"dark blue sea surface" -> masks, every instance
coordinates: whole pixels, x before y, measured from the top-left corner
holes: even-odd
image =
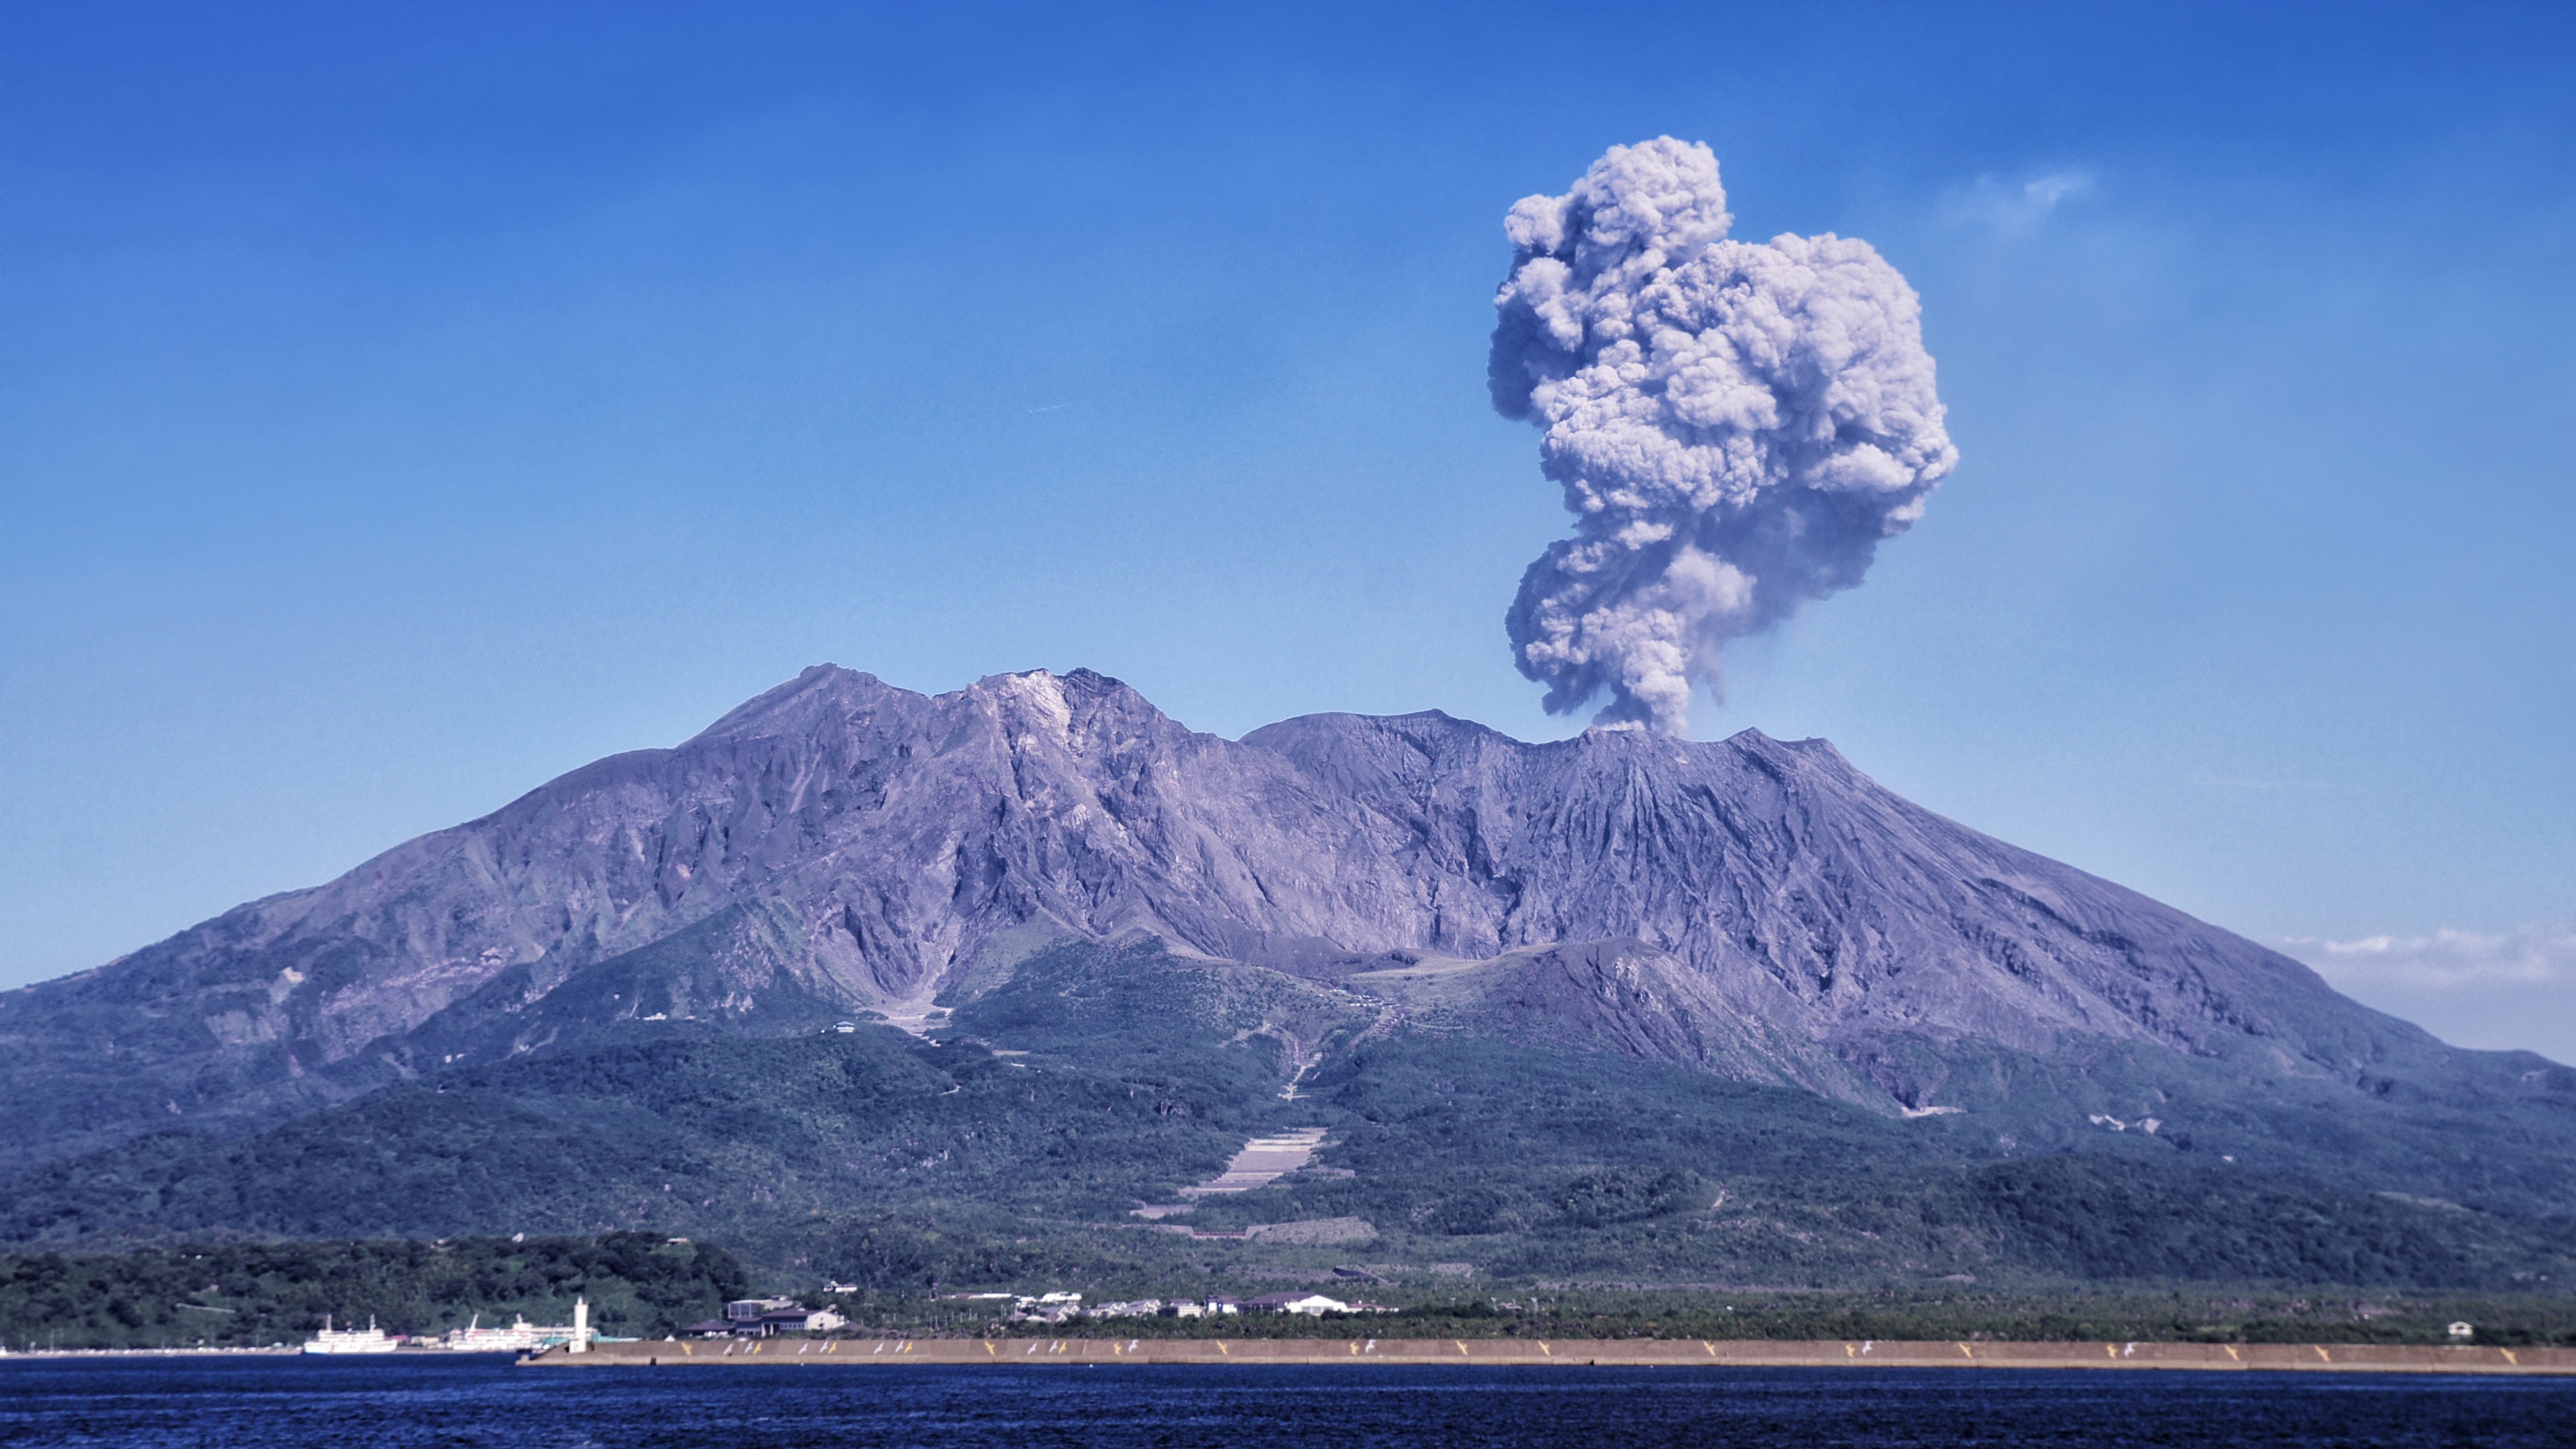
[[[2479,1446],[2483,1449],[2576,1445],[2576,1379],[2242,1373],[1905,1370],[1194,1367],[529,1369],[496,1358],[0,1360],[0,1444],[11,1446],[601,1446],[606,1449],[694,1446],[1208,1445],[1226,1442],[1341,1445],[1762,1446]]]

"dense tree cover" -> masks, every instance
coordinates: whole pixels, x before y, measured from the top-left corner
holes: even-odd
[[[1167,1192],[1216,1170],[1263,1117],[1271,1091],[1251,1090],[1252,1112],[1238,1111],[1236,1074],[1267,1084],[1270,1071],[1230,1052],[1212,1081],[1147,1060],[1095,1069],[1083,1061],[1003,1059],[976,1045],[937,1046],[873,1025],[856,1034],[761,1040],[671,1032],[400,1086],[237,1142],[168,1133],[27,1174],[6,1185],[0,1239],[61,1244],[223,1230],[298,1236],[491,1231],[590,1232],[655,1223],[693,1233],[746,1232],[824,1210],[954,1201],[1090,1217],[1119,1215],[1145,1191]]]
[[[1304,1174],[1268,1191],[1215,1201],[1184,1221],[1211,1227],[1310,1218],[1365,1218],[1413,1256],[1465,1259],[1507,1279],[1766,1282],[1812,1286],[1892,1285],[1961,1273],[2049,1280],[2189,1279],[2463,1287],[2567,1280],[2570,1239],[2564,1227],[2321,1185],[2166,1149],[2023,1155],[1995,1148],[1958,1117],[1892,1121],[1792,1090],[1724,1083],[1691,1072],[1614,1058],[1553,1056],[1482,1040],[1398,1038],[1350,1052],[1315,1082],[1319,1104],[1339,1111],[1326,1174]]]
[[[2014,1292],[2147,1280],[2551,1293],[2571,1278],[2569,1226],[2362,1191],[2137,1133],[2099,1132],[2036,1152],[1978,1113],[1898,1119],[1812,1095],[1535,1041],[1410,1030],[1348,994],[1258,969],[1177,959],[1149,947],[1049,951],[960,1006],[937,1042],[872,1024],[855,1033],[761,1039],[644,1022],[605,1042],[436,1075],[236,1141],[168,1133],[0,1183],[0,1239],[67,1251],[222,1237],[316,1238],[649,1230],[723,1242],[788,1286],[838,1279],[889,1305],[970,1289],[1150,1296],[1324,1282],[1335,1266],[1370,1265],[1373,1298],[1429,1302],[1458,1286],[1747,1284],[1904,1292],[1959,1275]],[[1129,1214],[1219,1170],[1248,1135],[1293,1126],[1326,1127],[1329,1140],[1310,1170],[1154,1225]],[[1326,1223],[1329,1242],[1195,1236]],[[1320,1062],[1283,1098],[1291,1057]]]
[[[19,1254],[0,1257],[0,1339],[15,1348],[68,1348],[263,1345],[307,1338],[330,1314],[341,1327],[375,1322],[390,1333],[427,1334],[465,1325],[478,1314],[485,1325],[505,1324],[516,1314],[538,1323],[568,1324],[576,1297],[588,1298],[593,1326],[613,1336],[663,1333],[719,1313],[724,1302],[747,1293],[750,1281],[742,1264],[724,1249],[648,1233],[616,1233],[593,1238],[564,1238],[192,1243],[103,1255]]]

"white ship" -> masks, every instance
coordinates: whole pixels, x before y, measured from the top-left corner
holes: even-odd
[[[587,1344],[597,1337],[589,1328],[586,1298],[579,1298],[575,1306],[574,1323],[569,1326],[533,1326],[520,1316],[510,1328],[480,1329],[478,1312],[466,1328],[451,1330],[443,1337],[446,1349],[470,1352],[530,1352],[565,1344],[572,1345],[571,1352],[587,1352]]]
[[[372,1316],[367,1330],[338,1330],[331,1327],[331,1318],[326,1314],[325,1324],[315,1338],[302,1346],[302,1352],[308,1354],[370,1354],[391,1353],[397,1350],[398,1340],[379,1331]]]
[[[478,1313],[467,1328],[449,1330],[444,1337],[445,1347],[450,1350],[468,1352],[526,1352],[570,1340],[573,1330],[567,1327],[531,1325],[522,1316],[507,1328],[481,1329]]]

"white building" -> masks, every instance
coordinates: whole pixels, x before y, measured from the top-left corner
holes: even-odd
[[[1350,1305],[1323,1295],[1284,1292],[1266,1295],[1247,1301],[1241,1306],[1248,1311],[1288,1313],[1309,1316],[1352,1311]]]
[[[807,1309],[799,1307],[765,1313],[759,1321],[764,1333],[789,1332],[828,1332],[847,1327],[848,1319],[829,1309]]]

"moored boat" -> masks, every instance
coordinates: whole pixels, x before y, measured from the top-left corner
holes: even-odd
[[[527,1352],[571,1340],[574,1331],[571,1327],[531,1325],[521,1316],[507,1328],[481,1329],[478,1313],[466,1328],[449,1330],[444,1337],[445,1347],[451,1350],[469,1352]]]
[[[301,1351],[306,1354],[374,1354],[395,1352],[399,1345],[399,1339],[381,1332],[371,1315],[369,1327],[364,1330],[332,1328],[330,1316],[326,1315],[325,1324],[316,1337],[303,1345]]]

